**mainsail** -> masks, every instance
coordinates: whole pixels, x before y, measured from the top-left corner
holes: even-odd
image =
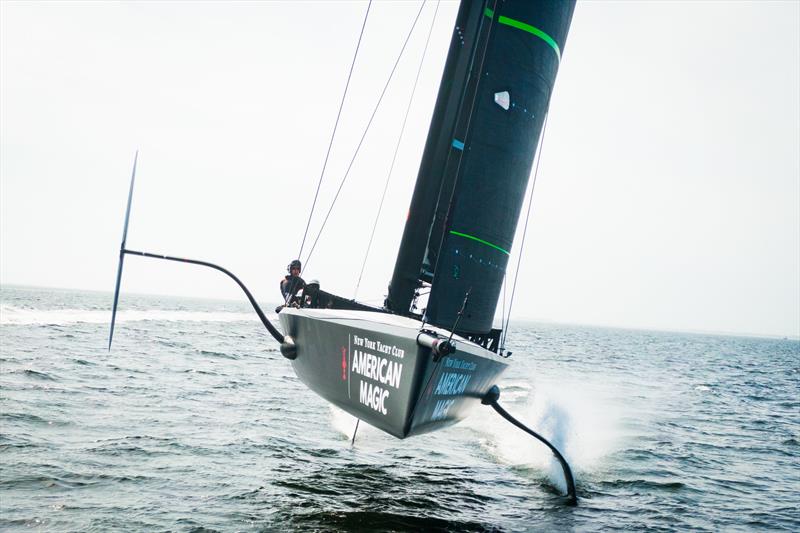
[[[458,324],[459,333],[482,335],[490,332],[534,158],[575,4],[574,0],[492,0],[487,2],[465,1],[461,3],[416,184],[385,307],[395,313],[412,316],[411,306],[422,284],[430,284],[430,294],[425,315],[426,321],[436,326],[453,327],[467,292],[470,302]]]

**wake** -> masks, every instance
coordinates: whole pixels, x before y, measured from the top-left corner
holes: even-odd
[[[60,309],[53,309],[49,310],[21,308],[5,304],[0,306],[0,325],[64,325],[80,323],[93,324],[110,324],[111,314],[110,310]],[[127,310],[119,311],[117,315],[117,322],[157,321],[162,322],[220,322],[224,323],[257,321],[257,317],[253,313],[184,311],[156,309],[146,309],[142,310]]]

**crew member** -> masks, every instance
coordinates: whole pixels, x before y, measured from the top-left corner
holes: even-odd
[[[290,305],[296,303],[297,297],[297,293],[305,287],[305,282],[300,276],[301,268],[302,266],[300,260],[294,260],[287,266],[288,273],[280,283],[280,288],[285,304]]]
[[[303,292],[303,303],[302,307],[313,308],[320,308],[320,284],[318,280],[314,279],[305,285]]]

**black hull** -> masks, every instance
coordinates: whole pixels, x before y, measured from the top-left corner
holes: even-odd
[[[325,399],[356,417],[398,438],[403,438],[440,429],[462,420],[496,382],[508,365],[507,360],[465,339],[454,337],[456,351],[436,361],[432,350],[417,343],[421,323],[415,320],[377,312],[286,308],[279,315],[286,334],[291,336],[296,344],[296,358],[292,361],[295,372],[306,385]],[[445,330],[434,330],[434,334],[449,335]]]

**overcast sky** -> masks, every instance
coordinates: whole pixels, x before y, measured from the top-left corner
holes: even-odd
[[[131,166],[135,150],[140,152],[128,247],[218,262],[240,276],[262,302],[278,301],[278,281],[298,251],[367,2],[129,2],[2,2],[0,9],[0,283],[112,290]],[[647,328],[800,336],[800,2],[606,2],[592,1],[578,3],[553,96],[514,309],[516,318]],[[352,297],[436,2],[428,2],[304,277],[320,279],[324,288]],[[458,3],[442,1],[358,298],[381,303],[391,274]],[[419,6],[419,2],[374,2],[310,234],[313,240]],[[122,291],[240,299],[237,286],[217,272],[129,256]],[[521,242],[521,225],[510,262],[515,265]]]

